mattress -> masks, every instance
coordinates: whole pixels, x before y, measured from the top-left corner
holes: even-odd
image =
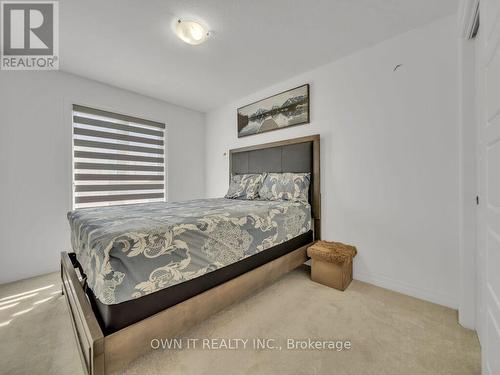
[[[100,306],[122,304],[200,277],[224,268],[277,246],[309,232],[311,228],[311,209],[309,203],[285,201],[251,201],[217,198],[171,203],[153,203],[79,209],[68,213],[73,251],[87,278],[87,283],[96,304]]]
[[[267,263],[312,242],[314,237],[311,230],[292,239],[231,264],[193,279],[172,286],[147,295],[143,297],[111,305],[105,305],[97,300],[90,289],[87,289],[87,294],[91,302],[100,325],[105,335],[112,333],[186,300]]]

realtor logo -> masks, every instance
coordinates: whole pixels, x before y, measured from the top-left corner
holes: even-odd
[[[1,30],[0,69],[7,70],[54,70],[59,68],[58,49],[58,2],[54,1],[27,2],[19,1],[2,1],[1,6]]]

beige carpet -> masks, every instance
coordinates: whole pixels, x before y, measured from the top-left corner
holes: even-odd
[[[249,343],[246,350],[159,350],[138,360],[127,369],[124,373],[142,375],[163,373],[174,374],[349,374],[357,375],[370,374],[433,374],[480,374],[480,349],[475,333],[458,326],[456,311],[356,281],[343,293],[310,281],[306,269],[299,269],[283,277],[279,281],[242,302],[220,313],[186,333],[185,337],[202,339],[257,338],[275,339],[276,346],[281,345],[283,350],[254,350]],[[64,299],[59,293],[59,274],[56,273],[0,286],[0,373],[15,374],[82,374],[82,370]],[[286,350],[287,338],[320,338],[326,340],[350,340],[353,346],[350,350],[339,352],[328,350]],[[17,297],[13,295],[30,292]]]

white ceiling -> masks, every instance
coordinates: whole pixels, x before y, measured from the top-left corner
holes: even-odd
[[[62,0],[60,4],[60,61],[62,70],[197,110],[205,111],[331,61],[442,17],[456,12],[459,0],[142,0]],[[172,25],[178,17],[202,20],[215,35],[202,46],[190,46],[180,41],[172,32]]]

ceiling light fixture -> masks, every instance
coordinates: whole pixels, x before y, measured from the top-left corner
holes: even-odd
[[[175,30],[177,36],[183,41],[191,45],[198,45],[206,41],[210,34],[208,30],[200,23],[196,21],[190,20],[182,20],[178,19]]]

